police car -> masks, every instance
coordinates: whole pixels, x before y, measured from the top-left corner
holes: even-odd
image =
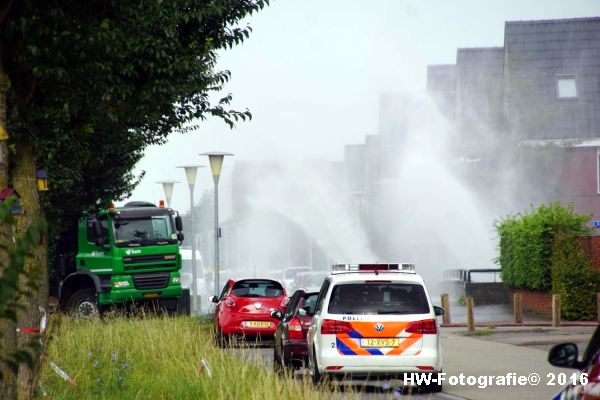
[[[415,271],[413,264],[339,264],[333,266],[332,274],[326,278],[320,290],[315,306],[315,311],[308,334],[308,353],[310,373],[314,383],[319,383],[325,378],[395,378],[403,380],[405,373],[417,373],[432,374],[434,379],[442,369],[442,359],[439,327],[435,315],[443,315],[443,309],[433,306],[423,280]],[[441,384],[432,380],[427,389],[441,392]]]

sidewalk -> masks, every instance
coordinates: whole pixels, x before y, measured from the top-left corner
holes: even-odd
[[[541,345],[547,347],[557,343],[568,342],[577,342],[582,352],[595,327],[565,327],[546,329],[532,327],[520,328],[501,328],[476,330],[475,335],[468,336],[465,328],[442,328],[442,335],[444,358],[444,370],[448,375],[483,376],[499,376],[514,373],[518,376],[528,376],[533,373],[537,373],[542,381],[536,386],[528,384],[524,386],[513,385],[509,386],[489,386],[484,389],[473,386],[451,386],[447,382],[444,386],[444,393],[475,400],[497,400],[509,398],[528,400],[550,399],[563,388],[559,385],[548,386],[548,374],[565,372],[568,377],[577,370],[559,369],[551,366],[547,361],[547,349],[534,348]]]

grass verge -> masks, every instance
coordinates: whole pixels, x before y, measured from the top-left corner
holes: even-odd
[[[234,350],[224,351],[215,347],[212,341],[211,326],[189,317],[113,318],[106,320],[72,320],[60,316],[52,320],[46,341],[48,359],[54,362],[69,374],[77,386],[72,386],[61,380],[45,360],[42,369],[42,383],[50,398],[67,400],[110,399],[262,399],[266,400],[297,399],[319,399],[328,394],[316,390],[307,382],[278,377],[257,357],[245,357]],[[211,379],[205,370],[199,368],[201,358],[206,360],[212,374]]]

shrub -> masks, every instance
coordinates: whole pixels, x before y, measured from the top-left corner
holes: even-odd
[[[554,241],[552,257],[552,292],[561,296],[561,317],[567,320],[593,320],[596,316],[596,296],[597,290],[600,285],[600,272],[593,270],[589,257],[584,252],[578,237],[572,235],[558,234]]]
[[[502,220],[495,223],[495,227],[499,238],[499,255],[495,262],[501,266],[501,275],[503,280],[508,287],[528,290],[549,291],[552,287],[551,269],[554,239],[559,232],[566,235],[581,235],[590,233],[590,229],[585,224],[590,220],[590,216],[577,214],[571,204],[565,207],[558,203],[553,203],[548,205],[541,205],[537,208],[532,208],[526,214],[509,215]]]

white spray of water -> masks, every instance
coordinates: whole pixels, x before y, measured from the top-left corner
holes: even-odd
[[[283,216],[297,226],[301,228],[305,235],[315,242],[328,259],[334,262],[375,262],[377,258],[369,248],[367,238],[354,219],[351,205],[346,201],[344,195],[334,182],[327,180],[326,176],[317,172],[311,172],[308,165],[284,165],[277,175],[272,175],[262,182],[258,184],[257,189],[247,202],[257,210],[269,210]]]
[[[415,97],[399,96],[387,101],[382,118],[382,156],[385,164],[394,170],[388,177],[378,183],[372,211],[374,228],[388,241],[383,247],[390,256],[416,262],[419,273],[432,283],[439,280],[442,269],[460,266],[470,268],[493,268],[492,260],[495,254],[493,238],[492,219],[485,205],[451,172],[456,158],[448,152],[451,136],[451,128],[428,99]]]

